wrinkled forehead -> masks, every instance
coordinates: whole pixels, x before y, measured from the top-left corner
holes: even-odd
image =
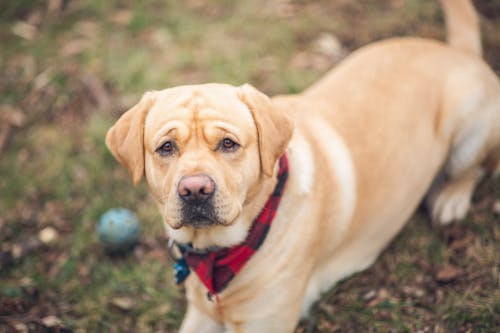
[[[146,135],[153,135],[162,129],[167,123],[177,121],[192,124],[207,124],[217,122],[223,122],[229,125],[249,128],[249,130],[254,131],[254,122],[251,112],[238,96],[236,87],[226,85],[208,84],[206,85],[184,86],[172,88],[157,92],[155,101],[148,114],[145,121]],[[242,126],[245,124],[251,124],[251,126]]]

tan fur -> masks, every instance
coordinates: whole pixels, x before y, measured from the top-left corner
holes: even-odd
[[[482,51],[478,16],[472,3],[468,0],[440,0],[443,7],[446,19],[446,23],[448,42],[452,47],[465,51],[477,56],[481,56]]]
[[[414,38],[394,39],[373,44],[355,52],[318,82],[301,94],[268,98],[249,85],[238,87],[216,84],[177,87],[148,94],[110,129],[106,142],[116,158],[128,168],[135,182],[144,174],[165,221],[166,232],[178,242],[191,242],[195,247],[228,246],[241,242],[275,186],[278,158],[286,150],[290,163],[290,174],[279,209],[265,242],[242,270],[219,296],[220,302],[208,301],[204,287],[193,273],[186,282],[188,310],[180,332],[220,332],[269,333],[292,332],[300,316],[306,315],[312,303],[339,280],[368,267],[406,222],[428,191],[427,202],[435,223],[449,223],[463,218],[467,212],[474,187],[487,170],[482,166],[497,167],[500,150],[500,85],[497,78],[484,62],[473,53],[478,54],[477,40],[469,37],[479,35],[470,18],[472,7],[468,1],[442,0],[447,15],[452,47],[433,41]],[[205,228],[195,228],[185,224],[180,215],[180,203],[176,190],[180,177],[200,173],[209,174],[216,184],[216,208],[220,218],[219,224]],[[224,137],[237,141],[242,147],[234,152],[224,152],[217,148]],[[177,150],[172,156],[160,156],[156,149],[169,140],[175,141]],[[468,31],[462,45],[456,31]]]
[[[281,112],[275,112],[273,105],[269,98],[265,95],[249,85],[244,85],[241,89],[240,98],[247,106],[252,113],[258,134],[259,142],[259,149],[261,164],[264,174],[268,176],[272,176],[276,160],[283,154],[290,139],[293,132],[293,124],[286,114]]]
[[[148,111],[153,101],[153,91],[145,94],[138,104],[125,113],[113,127],[108,132],[106,138],[106,143],[108,147],[118,161],[127,168],[135,185],[139,182],[143,175],[144,169],[143,135],[144,129],[144,121]]]

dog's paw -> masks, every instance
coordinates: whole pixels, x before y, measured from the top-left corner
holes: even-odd
[[[436,184],[428,197],[432,219],[435,224],[447,225],[455,221],[463,220],[466,216],[471,204],[471,200],[474,189],[476,185],[485,173],[482,167],[474,167],[465,172],[461,176],[451,180],[445,180],[441,179]]]
[[[455,221],[459,221],[465,218],[470,207],[471,199],[471,191],[454,191],[450,188],[444,188],[435,199],[432,208],[432,219],[434,224],[446,225]]]

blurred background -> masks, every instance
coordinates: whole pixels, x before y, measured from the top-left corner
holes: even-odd
[[[413,35],[444,39],[444,24],[437,0],[257,0],[241,1],[219,0],[152,1],[98,0],[18,0],[0,2],[0,332],[177,332],[185,307],[182,291],[173,284],[172,267],[165,250],[166,241],[160,218],[144,184],[134,188],[125,170],[114,161],[104,144],[105,132],[122,112],[136,103],[144,91],[191,83],[222,82],[238,85],[248,81],[269,95],[299,92],[359,46],[387,37]],[[317,304],[310,319],[301,323],[295,332],[497,332],[500,325],[499,252],[500,181],[489,178],[481,184],[471,212],[464,224],[434,229],[424,213],[418,213],[372,268],[341,283]],[[113,254],[105,251],[96,234],[96,226],[101,215],[112,207],[127,207],[140,219],[141,234],[136,247]],[[500,74],[500,0],[478,0],[474,2],[481,13],[485,59]]]

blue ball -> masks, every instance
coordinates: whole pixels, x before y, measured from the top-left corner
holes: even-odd
[[[130,210],[123,208],[113,208],[105,212],[100,218],[97,228],[97,233],[101,242],[109,250],[114,251],[127,249],[137,242],[139,234],[139,222],[137,218]]]

